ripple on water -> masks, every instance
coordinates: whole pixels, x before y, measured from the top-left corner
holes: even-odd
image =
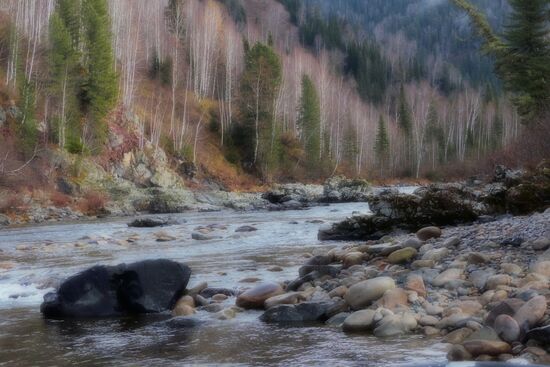
[[[125,366],[142,365],[179,366],[183,364],[278,365],[357,365],[384,366],[415,360],[444,361],[444,350],[429,340],[415,337],[388,342],[368,336],[343,334],[340,330],[322,326],[282,327],[258,322],[259,312],[239,313],[234,320],[221,321],[202,311],[196,316],[206,322],[195,328],[173,328],[164,321],[169,315],[89,321],[44,321],[37,309],[44,295],[55,281],[97,263],[113,264],[161,257],[188,262],[193,270],[191,285],[206,280],[210,285],[231,288],[250,286],[238,282],[243,278],[256,277],[265,280],[293,279],[304,260],[301,254],[324,250],[334,245],[318,242],[317,237],[318,223],[307,223],[320,220],[328,222],[342,219],[354,212],[368,210],[366,204],[357,203],[315,208],[306,211],[247,213],[224,212],[212,213],[189,213],[175,216],[188,222],[183,225],[164,228],[171,235],[176,236],[177,240],[161,243],[155,241],[152,230],[128,229],[123,219],[110,222],[46,226],[0,231],[0,247],[17,265],[0,276],[0,365],[63,365],[76,364],[88,366],[119,365]],[[227,224],[227,231],[217,231],[225,237],[220,241],[191,241],[192,228],[216,223]],[[234,231],[238,226],[254,224],[257,231],[236,236]],[[136,234],[140,237],[136,243],[120,246],[115,241]],[[275,265],[284,267],[284,271],[275,273],[266,270]],[[17,251],[17,244],[30,245],[30,250]],[[84,240],[85,236],[100,238],[100,241]]]

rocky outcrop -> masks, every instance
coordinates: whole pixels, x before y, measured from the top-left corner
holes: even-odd
[[[263,194],[262,197],[272,205],[271,210],[299,209],[305,207],[310,204],[329,203],[360,202],[365,202],[372,190],[371,186],[367,181],[360,179],[351,179],[341,176],[328,178],[323,185],[310,185],[297,183],[276,185],[273,189]]]
[[[46,318],[91,318],[120,316],[130,314],[157,313],[170,310],[183,293],[187,285],[191,272],[188,266],[168,260],[147,260],[126,265],[122,264],[115,266],[95,266],[76,275],[64,281],[56,292],[49,293],[44,296],[44,301],[41,306],[41,311]]]
[[[326,180],[323,186],[323,196],[322,201],[334,203],[353,202],[362,202],[367,201],[368,195],[371,193],[372,189],[370,185],[366,180],[360,179],[351,179],[341,176],[335,176],[337,177],[332,177]]]
[[[485,218],[507,213],[516,214],[526,214],[536,211],[542,211],[550,206],[550,163],[544,161],[534,172],[528,173],[498,168],[493,182],[486,184],[470,185],[461,183],[445,184],[434,184],[419,188],[411,194],[403,194],[394,189],[384,190],[366,197],[373,215],[354,216],[334,225],[322,228],[319,232],[319,240],[375,240],[397,229],[412,231],[417,231],[423,227],[455,225],[473,222],[479,218]]]

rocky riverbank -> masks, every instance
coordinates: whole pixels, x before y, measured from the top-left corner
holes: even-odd
[[[321,322],[346,332],[391,338],[414,333],[449,344],[448,360],[519,360],[550,365],[550,209],[545,212],[521,217],[505,217],[492,222],[445,228],[429,227],[412,234],[385,237],[380,240],[346,245],[334,249],[323,255],[311,257],[301,269],[298,279],[280,284],[262,284],[239,295],[236,299],[236,305],[241,307],[267,309],[260,319],[265,322],[287,323],[306,322]]]
[[[373,189],[366,180],[349,179],[339,176],[328,179],[323,185],[303,184],[299,183],[287,184],[277,184],[265,192],[232,192],[215,185],[199,189],[191,189],[182,185],[176,175],[165,167],[161,175],[166,178],[154,185],[150,182],[145,187],[141,187],[127,177],[119,176],[115,179],[98,166],[88,166],[87,180],[80,184],[84,187],[95,187],[109,193],[109,197],[98,211],[88,213],[69,206],[60,207],[54,206],[50,200],[44,199],[44,195],[22,195],[20,201],[25,203],[24,208],[7,214],[0,213],[0,228],[2,226],[64,221],[91,220],[99,218],[133,216],[144,214],[171,214],[192,211],[219,211],[223,209],[230,209],[241,211],[268,210],[272,211],[305,209],[312,206],[341,202],[362,202]],[[69,195],[83,190],[64,180],[58,183]],[[157,156],[156,160],[163,160]],[[169,181],[166,177],[173,177]]]

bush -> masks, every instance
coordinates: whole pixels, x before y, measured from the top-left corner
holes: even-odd
[[[61,208],[69,206],[69,205],[72,201],[71,197],[65,194],[56,191],[51,194],[49,199],[55,207]]]
[[[106,212],[105,206],[108,200],[105,194],[99,192],[93,191],[88,191],[81,200],[79,204],[79,209],[84,213],[88,215],[96,215],[105,214]]]
[[[25,204],[22,198],[16,193],[11,193],[8,197],[1,199],[0,200],[0,213],[10,213],[17,212],[21,210],[22,210],[25,205]]]

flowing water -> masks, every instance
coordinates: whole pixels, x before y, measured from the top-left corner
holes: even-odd
[[[399,339],[385,340],[363,335],[346,335],[341,330],[322,325],[295,327],[267,325],[257,320],[261,312],[251,311],[239,313],[235,319],[223,321],[202,310],[195,317],[202,322],[194,327],[175,326],[168,321],[170,315],[159,315],[131,318],[77,321],[58,321],[44,320],[38,310],[43,296],[67,276],[96,264],[112,264],[157,258],[166,258],[187,263],[193,270],[190,286],[206,280],[209,285],[236,289],[250,286],[239,281],[252,276],[267,281],[294,280],[306,253],[319,253],[340,244],[317,241],[317,231],[322,222],[338,221],[357,211],[363,213],[368,211],[367,204],[340,204],[300,211],[239,213],[231,211],[171,215],[182,224],[162,228],[140,229],[127,227],[128,218],[97,222],[47,225],[0,230],[0,366],[60,366],[64,365],[101,366],[105,365],[132,366],[138,365],[161,366],[197,364],[264,365],[353,365],[386,366],[420,361],[443,362],[445,358],[443,346],[421,336],[410,336]],[[198,225],[218,228],[212,233],[222,238],[203,241],[192,240],[190,235]],[[161,230],[178,239],[168,242],[157,242],[154,233]],[[236,234],[235,229],[243,225],[254,225],[258,231]],[[272,266],[282,266],[283,272],[267,271]],[[132,244],[124,240],[135,235],[140,238]],[[233,297],[226,301],[228,307],[235,302]]]

